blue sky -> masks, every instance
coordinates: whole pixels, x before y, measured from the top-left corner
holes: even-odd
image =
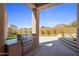
[[[76,4],[71,3],[73,4],[69,3],[71,4],[65,3],[67,4],[61,4],[57,6],[52,7],[40,10],[40,18],[39,16],[40,20],[40,26],[47,26],[52,27],[58,24],[64,24],[62,23],[68,24],[74,20],[76,19],[76,13],[77,15],[76,11],[76,7],[77,9]],[[29,7],[22,4],[17,4],[13,3],[15,4],[6,4],[6,9],[8,16],[8,25],[13,24],[14,24],[19,28],[24,27],[22,28],[27,27],[32,27],[32,11]]]
[[[19,4],[15,3],[17,4],[14,3],[12,4],[6,4],[6,10],[8,17],[7,15],[8,19],[8,25],[13,24],[14,24],[19,28],[24,27],[22,28],[27,27],[31,27],[32,25],[32,10],[30,8],[23,4],[17,3]]]

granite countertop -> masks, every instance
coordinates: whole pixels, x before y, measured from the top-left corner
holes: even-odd
[[[5,43],[6,45],[10,45],[14,44],[18,42],[17,39],[13,39],[9,40],[6,40]]]
[[[14,44],[18,42],[17,39],[6,40],[5,42],[6,45],[11,45]],[[32,40],[31,38],[32,38],[32,35],[23,36],[27,41]],[[26,38],[28,38],[26,39]],[[28,39],[28,40],[27,39]]]

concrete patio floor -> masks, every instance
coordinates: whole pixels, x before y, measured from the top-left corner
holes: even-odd
[[[34,50],[27,55],[29,56],[78,56],[79,54],[67,47],[60,43],[58,39],[58,35],[57,37],[40,37],[40,45]]]

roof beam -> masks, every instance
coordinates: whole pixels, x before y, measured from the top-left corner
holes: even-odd
[[[38,3],[37,9],[40,9],[38,10],[46,8],[53,6],[55,6],[63,3],[47,3],[45,4],[41,4],[39,5]]]
[[[33,3],[28,3],[24,4],[26,5],[32,9],[36,8],[35,4]]]

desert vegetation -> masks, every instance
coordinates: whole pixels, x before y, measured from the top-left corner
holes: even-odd
[[[73,33],[76,33],[76,23],[77,25],[76,20],[75,20],[69,24],[59,24],[54,27],[50,27],[42,26],[39,28],[39,32],[40,36],[54,36],[60,34],[64,37],[65,35],[63,34],[69,34],[69,35]],[[12,38],[16,38],[16,35],[19,34],[32,34],[32,28],[18,28],[16,25],[12,24],[8,27],[8,39]]]

